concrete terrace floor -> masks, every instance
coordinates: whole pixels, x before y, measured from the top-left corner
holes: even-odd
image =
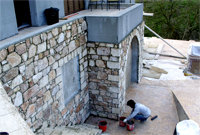
[[[135,122],[135,127],[133,131],[126,130],[126,127],[119,127],[119,121],[115,120],[111,120],[109,119],[91,116],[87,119],[86,123],[94,125],[98,125],[98,121],[104,120],[108,121],[106,133],[112,135],[127,135],[131,134],[140,135],[173,135],[176,125],[179,121],[177,112],[172,92],[176,96],[184,109],[185,112],[189,117],[200,125],[200,78],[198,75],[196,80],[192,80],[190,76],[186,77],[182,75],[182,76],[175,78],[170,76],[168,80],[167,77],[162,77],[166,79],[156,79],[142,78],[139,84],[134,83],[127,89],[126,94],[126,101],[133,98],[137,102],[144,104],[150,108],[152,112],[152,116],[158,115],[158,118],[153,121],[150,120],[150,118],[145,122],[142,123],[138,121],[133,119]],[[195,42],[193,41],[166,40],[169,42],[176,48],[180,51],[187,56],[187,50],[190,43]],[[160,52],[166,54],[170,54],[180,56],[179,54],[172,49],[167,45],[163,43],[160,39],[156,38],[152,38],[153,43],[160,44],[164,44],[163,50]],[[177,61],[182,61],[179,59],[159,56],[159,60],[164,62],[168,60],[172,62]],[[131,111],[131,108],[126,106],[124,116],[128,117]],[[182,73],[182,69],[175,69],[174,72],[178,72]],[[172,72],[174,67],[170,67],[169,71]],[[176,76],[176,73],[173,75]]]
[[[143,78],[140,84],[132,84],[127,90],[126,97],[126,101],[130,100],[128,99],[133,99],[137,102],[144,104],[150,108],[152,112],[152,116],[157,115],[158,115],[158,118],[153,121],[150,120],[150,118],[145,122],[140,122],[136,120],[133,119],[135,123],[135,127],[133,131],[130,131],[126,130],[126,127],[120,127],[119,125],[119,121],[102,118],[91,116],[90,116],[86,122],[86,123],[94,125],[98,125],[98,122],[102,120],[106,120],[108,122],[107,127],[106,133],[110,133],[112,135],[127,135],[131,134],[142,135],[156,135],[160,134],[165,135],[172,135],[174,131],[176,125],[178,121],[178,118],[176,108],[173,99],[172,93],[169,87],[161,85],[156,85],[152,82],[148,84],[146,84],[146,80],[147,82],[149,81]],[[131,109],[130,107],[126,106],[126,110],[123,116],[129,116]]]

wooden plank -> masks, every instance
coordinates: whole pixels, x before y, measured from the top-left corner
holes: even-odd
[[[69,13],[69,14],[74,13],[74,1],[72,0],[68,0]]]
[[[79,5],[79,0],[75,0],[74,3],[74,12],[76,12],[80,10]]]
[[[153,16],[155,14],[153,13],[147,13],[143,12],[143,16]]]
[[[150,70],[160,73],[168,74],[166,73],[169,73],[165,70],[154,66],[151,66]]]
[[[161,52],[163,48],[163,44],[159,44],[159,46],[157,48],[156,53],[161,53]],[[155,58],[153,59],[158,60],[159,56],[159,54],[156,54]]]
[[[162,56],[171,57],[183,59],[187,59],[184,57],[182,57],[171,55],[166,54],[156,53],[145,51],[146,52],[150,54],[156,54],[157,56],[157,54]]]
[[[68,0],[64,0],[64,4],[65,16],[69,14],[69,12],[68,9],[69,11],[68,6]]]
[[[84,0],[80,0],[80,10],[84,10],[85,9],[84,4]]]
[[[61,20],[67,20],[67,19],[76,15],[78,15],[78,13],[73,13],[75,14],[71,14],[67,16],[66,16],[63,18],[58,18]]]
[[[64,0],[64,4],[65,16],[66,16],[73,13],[80,11],[85,9],[84,0]]]
[[[159,79],[161,75],[162,74],[151,70],[150,70],[143,68],[142,71],[143,69],[142,76],[144,77],[148,77],[156,79]]]

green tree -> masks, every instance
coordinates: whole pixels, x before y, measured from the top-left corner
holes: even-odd
[[[200,30],[199,32],[200,22],[199,9],[200,5],[198,0],[145,0],[144,3],[144,10],[145,12],[154,13],[154,17],[144,17],[145,23],[152,29],[164,38],[172,39],[191,40],[189,39],[196,40],[200,40]],[[147,30],[145,32],[145,36],[154,36],[152,33]]]

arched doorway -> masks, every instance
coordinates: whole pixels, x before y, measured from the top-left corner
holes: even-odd
[[[138,83],[138,70],[139,66],[138,68],[139,62],[139,46],[137,37],[136,36],[132,39],[131,43],[130,48],[127,55],[128,55],[127,57],[126,72],[126,89],[128,88],[130,84],[134,82]]]
[[[139,66],[139,45],[137,37],[135,36],[132,40],[131,44],[132,54],[132,63],[131,68],[132,66],[131,71],[131,82],[135,82],[138,83],[138,76],[139,72],[138,74]]]

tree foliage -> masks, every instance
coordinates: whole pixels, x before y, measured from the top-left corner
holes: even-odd
[[[147,26],[148,26],[164,38],[172,39],[189,40],[200,40],[200,19],[199,12],[200,4],[199,0],[145,0],[144,3],[144,10],[145,12],[154,13],[154,17],[144,17],[145,22]],[[145,30],[145,36],[154,36],[152,33],[147,30]]]

